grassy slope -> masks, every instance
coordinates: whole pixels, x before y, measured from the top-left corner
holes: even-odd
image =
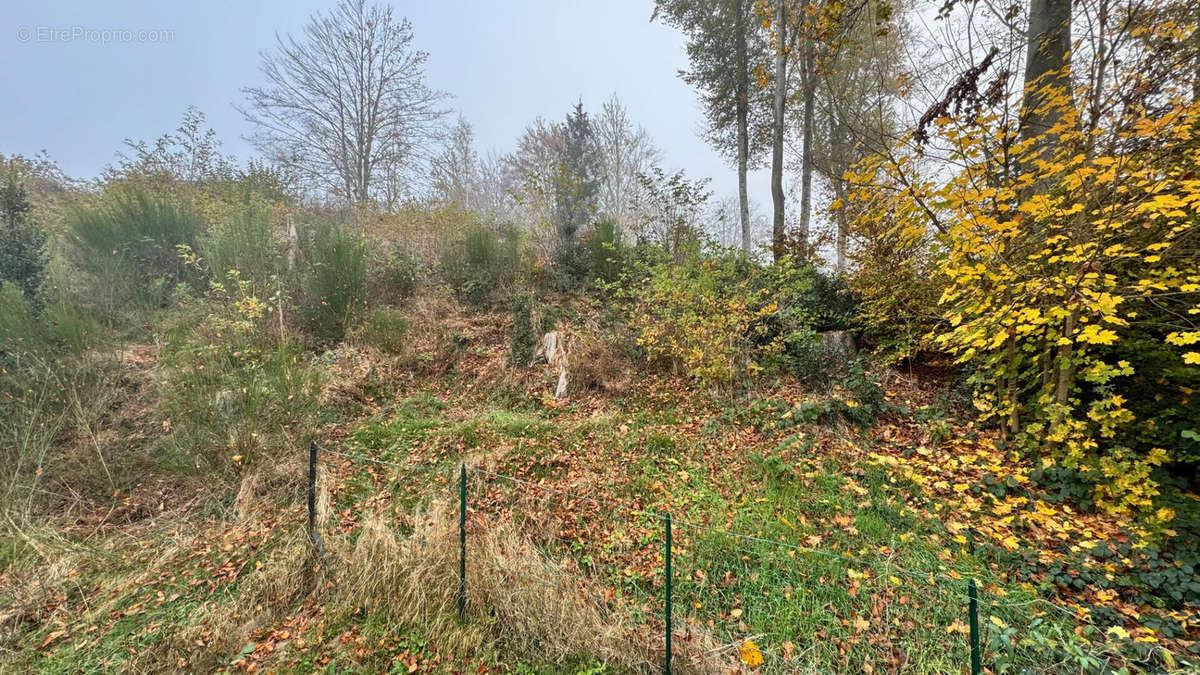
[[[586,672],[602,657],[620,670],[658,663],[662,657],[662,512],[674,515],[676,653],[699,672],[721,672],[762,655],[766,670],[959,672],[967,666],[965,579],[980,583],[987,664],[1009,659],[1039,670],[1055,665],[1022,647],[1004,655],[1009,634],[1074,635],[1076,618],[1034,602],[1040,581],[985,562],[974,546],[1066,560],[1080,541],[1122,537],[1114,524],[1045,502],[1022,480],[1000,499],[984,492],[989,471],[1012,462],[969,427],[935,428],[898,414],[870,432],[795,423],[783,402],[801,398],[799,390],[729,400],[694,391],[681,381],[648,377],[624,395],[584,394],[559,407],[542,401],[550,380],[497,378],[503,335],[481,329],[450,373],[429,378],[379,378],[379,355],[343,349],[330,367],[338,386],[320,439],[330,448],[387,461],[387,465],[328,455],[323,469],[320,526],[333,561],[324,569],[304,541],[303,449],[234,468],[241,487],[214,508],[183,499],[160,511],[152,493],[123,498],[141,516],[120,526],[52,522],[10,527],[0,547],[1,587],[13,600],[3,623],[3,669],[41,672],[249,668],[450,671]],[[470,464],[471,617],[461,626],[453,617],[457,546],[455,475],[460,459]],[[915,408],[928,400],[926,392],[894,382],[893,404]]]

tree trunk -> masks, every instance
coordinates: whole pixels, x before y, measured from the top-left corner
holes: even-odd
[[[1069,105],[1072,96],[1070,79],[1071,19],[1071,0],[1030,0],[1027,54],[1020,124],[1020,138],[1025,139],[1036,138],[1035,145],[1036,156],[1048,160],[1057,144],[1047,132],[1062,119],[1063,107],[1055,98],[1065,96],[1063,103]]]
[[[846,192],[844,174],[848,168],[844,146],[845,140],[839,111],[833,110],[830,114],[831,126],[830,139],[833,162],[831,181],[833,186],[835,200],[840,204],[845,197]],[[836,269],[839,274],[844,274],[846,266],[846,252],[848,236],[848,223],[844,209],[840,208],[833,213],[837,228],[836,243]]]
[[[773,214],[772,247],[774,260],[778,261],[784,253],[785,208],[783,182],[783,151],[785,115],[786,75],[786,60],[787,56],[785,0],[776,0],[777,48],[775,58],[774,123],[773,136],[771,180],[771,189],[774,210]]]
[[[812,175],[813,169],[812,155],[815,97],[816,82],[814,72],[814,45],[811,37],[806,37],[803,64],[804,94],[805,94],[802,146],[801,195],[800,217],[797,237],[802,248],[807,248],[810,230],[811,210]]]
[[[1200,3],[1192,6],[1194,15],[1192,18],[1196,26],[1191,36],[1193,65],[1193,71],[1192,75],[1193,79],[1192,100],[1193,104],[1200,104]]]
[[[744,0],[734,0],[735,20],[735,40],[737,77],[736,96],[736,119],[738,142],[737,148],[739,204],[739,211],[743,250],[750,251],[752,244],[751,239],[747,185],[748,157],[748,117],[749,95],[749,76],[747,60],[747,51]]]
[[[1019,396],[1020,392],[1019,363],[1016,348],[1017,339],[1014,334],[1010,334],[1006,341],[1006,362],[1007,390],[1006,394],[1011,407],[1007,424],[1006,437],[1014,437],[1020,431],[1020,405]]]

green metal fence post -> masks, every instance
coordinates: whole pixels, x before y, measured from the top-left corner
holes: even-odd
[[[459,573],[458,610],[460,620],[464,618],[465,614],[466,590],[466,512],[467,506],[466,475],[465,462],[460,467],[460,516],[459,520],[460,530],[460,560]]]
[[[665,516],[665,643],[665,650],[664,673],[670,675],[671,671],[672,649],[672,582],[673,578],[672,567],[672,520],[669,512]]]
[[[982,671],[979,638],[978,618],[977,595],[977,587],[974,579],[970,579],[968,588],[969,606],[970,655],[971,663],[971,671],[972,675],[980,675]]]
[[[308,509],[308,531],[310,540],[314,538],[315,526],[316,488],[318,447],[314,440],[310,440],[309,464],[308,469],[307,503]]]
[[[316,528],[316,496],[317,464],[319,447],[314,440],[310,440],[307,495],[308,517],[308,535],[311,543],[321,558],[326,569],[330,568],[330,560],[322,539]]]

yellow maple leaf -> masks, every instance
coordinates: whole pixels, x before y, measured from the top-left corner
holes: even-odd
[[[747,640],[740,645],[738,650],[741,661],[748,666],[753,667],[757,667],[762,665],[764,661],[761,651],[757,645],[752,641]]]

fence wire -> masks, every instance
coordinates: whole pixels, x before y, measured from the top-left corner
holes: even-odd
[[[465,465],[468,533],[508,528],[533,547],[531,558],[541,573],[514,572],[511,576],[589,601],[601,612],[624,612],[626,618],[663,629],[666,611],[673,613],[678,659],[724,663],[732,668],[749,665],[763,672],[822,672],[821,664],[837,664],[837,670],[869,670],[880,667],[960,670],[967,661],[967,574],[914,569],[888,557],[873,559],[772,539],[675,518],[674,601],[670,610],[663,605],[663,514],[618,501],[573,492],[534,480]],[[1090,617],[1040,597],[1004,601],[983,586],[981,595],[980,640],[985,650],[1012,646],[1007,658],[1020,660],[1020,631],[1033,608],[1102,630]],[[451,487],[458,487],[446,467],[399,462],[322,448],[324,454],[426,474],[443,474]],[[1107,646],[1080,651],[1105,662]],[[573,586],[557,580],[566,574],[577,580]],[[561,568],[549,563],[552,559],[565,561]],[[611,526],[607,529],[592,530],[597,523]]]

